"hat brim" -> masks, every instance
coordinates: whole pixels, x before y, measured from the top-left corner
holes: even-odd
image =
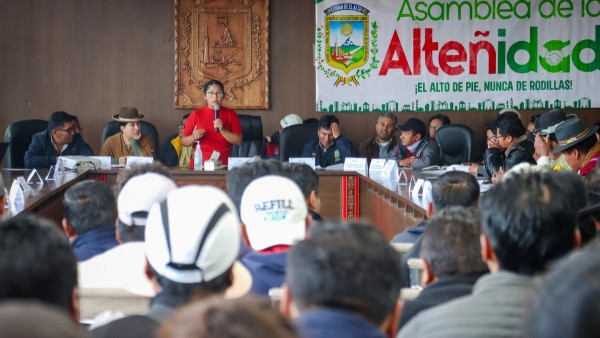
[[[561,145],[553,149],[552,154],[556,154],[563,151],[568,149],[576,145],[589,138],[590,137],[595,136],[596,131],[598,130],[599,126],[594,126],[590,128],[588,134],[584,136],[578,140],[572,143],[565,145]]]
[[[112,116],[112,119],[119,122],[135,122],[143,120],[145,118],[145,114],[138,114],[140,115],[136,118],[124,118],[120,117],[120,114],[116,114]]]

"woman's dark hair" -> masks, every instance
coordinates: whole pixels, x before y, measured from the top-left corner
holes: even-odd
[[[210,81],[206,82],[203,88],[204,93],[206,94],[211,85],[215,85],[219,87],[220,87],[221,91],[225,92],[223,83],[217,80],[208,80]]]

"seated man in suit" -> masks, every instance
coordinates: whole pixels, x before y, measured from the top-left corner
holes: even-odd
[[[414,300],[404,301],[400,318],[400,329],[421,311],[471,293],[472,287],[480,276],[488,272],[488,268],[481,259],[481,249],[479,241],[480,227],[480,218],[478,209],[471,207],[454,206],[442,210],[431,218],[423,236],[420,255],[424,265],[423,284],[426,286]]]
[[[395,129],[397,125],[397,117],[391,113],[381,113],[377,119],[375,127],[376,135],[361,142],[358,149],[358,156],[366,158],[369,165],[372,158],[389,159],[397,160],[398,158],[395,151],[397,140],[394,136]]]
[[[323,115],[319,120],[317,134],[317,138],[307,143],[304,147],[302,157],[314,157],[316,166],[323,168],[337,164],[344,163],[345,158],[353,156],[352,143],[341,134],[341,129],[339,125],[339,120],[333,115]]]
[[[499,182],[483,196],[481,206],[481,233],[480,240],[482,257],[491,272],[478,279],[471,294],[421,312],[403,327],[397,338],[411,337],[520,337],[524,336],[524,317],[529,297],[534,287],[534,275],[546,269],[548,264],[565,255],[575,247],[579,246],[580,238],[577,226],[578,211],[573,205],[571,194],[565,193],[566,187],[578,184],[581,192],[586,190],[582,180],[572,173],[555,171],[514,174]]]
[[[365,337],[380,338],[389,337],[396,332],[398,313],[398,298],[400,290],[400,263],[398,254],[378,231],[371,224],[357,223],[326,223],[321,223],[312,229],[311,238],[297,243],[290,251],[286,276],[286,284],[282,291],[281,309],[283,314],[293,319],[301,337],[319,338],[323,337],[339,337],[352,338]]]
[[[442,164],[439,145],[434,141],[429,141],[427,135],[425,124],[421,120],[414,118],[410,118],[403,124],[396,128],[401,131],[400,142],[395,149],[398,155],[400,167],[408,167],[419,170],[429,166],[438,165]]]
[[[122,107],[119,112],[113,116],[113,120],[118,121],[120,132],[106,139],[100,151],[100,156],[111,156],[114,164],[126,164],[126,156],[138,156],[153,157],[155,152],[152,137],[142,134],[140,121],[145,118],[145,114],[140,114],[135,107]]]
[[[172,167],[189,168],[190,159],[193,155],[192,146],[183,146],[182,142],[183,132],[186,123],[190,113],[188,113],[183,116],[180,124],[178,128],[178,134],[174,138],[170,137],[165,142],[160,148],[159,160],[167,167]]]
[[[68,156],[79,155],[90,156],[94,155],[92,149],[83,140],[80,136],[76,137],[76,119],[71,115],[63,111],[56,111],[49,117],[47,129],[34,135],[31,143],[25,155],[25,168],[46,168],[56,164],[58,156]]]

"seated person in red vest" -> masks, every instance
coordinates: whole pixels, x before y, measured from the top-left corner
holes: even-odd
[[[396,147],[396,151],[398,155],[400,167],[409,167],[419,170],[429,166],[438,165],[442,164],[439,145],[436,142],[428,140],[425,124],[421,120],[414,118],[410,118],[403,124],[396,128],[401,131],[400,142]]]
[[[113,116],[113,120],[118,121],[120,132],[106,139],[100,151],[100,156],[109,156],[113,158],[113,163],[126,164],[126,156],[138,156],[153,157],[155,152],[153,145],[153,141],[150,136],[142,134],[140,121],[145,118],[145,114],[140,114],[136,108],[132,107],[122,107],[119,112]]]
[[[596,167],[600,156],[600,143],[595,133],[599,129],[598,126],[588,127],[578,118],[574,118],[564,122],[557,127],[555,132],[558,143],[558,147],[554,148],[553,154],[563,153],[566,161],[573,171],[577,173],[583,177]]]
[[[481,249],[479,241],[480,229],[480,218],[478,209],[471,207],[454,206],[442,210],[431,218],[423,235],[420,254],[424,266],[423,283],[426,286],[414,300],[407,300],[403,302],[402,310],[399,327],[403,326],[412,318],[422,311],[456,298],[470,294],[473,286],[478,278],[489,271],[481,258]]]
[[[305,238],[311,221],[303,193],[297,185],[289,178],[271,175],[259,178],[250,183],[244,192],[241,202],[241,218],[243,225],[243,235],[254,252],[246,254],[241,261],[251,273],[253,281],[251,291],[255,294],[267,297],[270,288],[279,288],[283,284],[288,250],[297,242]]]
[[[25,168],[46,168],[56,164],[58,156],[70,156],[79,155],[90,156],[94,155],[92,149],[85,143],[81,137],[75,137],[77,128],[76,119],[75,117],[63,111],[56,111],[49,117],[47,129],[34,135],[31,143],[25,154]]]
[[[280,122],[280,128],[274,133],[270,136],[266,136],[264,139],[265,149],[265,156],[268,158],[278,158],[279,154],[279,148],[280,136],[283,129],[289,126],[295,125],[303,123],[302,119],[296,114],[290,114],[282,118]]]
[[[373,158],[380,159],[390,159],[397,160],[397,156],[395,150],[397,143],[394,133],[397,125],[397,118],[394,114],[388,113],[381,113],[377,119],[375,126],[376,136],[363,140],[360,144],[358,150],[358,156],[366,158],[369,165]]]
[[[307,143],[304,147],[302,157],[314,157],[316,166],[323,168],[337,164],[344,163],[345,158],[353,156],[352,143],[341,134],[341,130],[338,119],[333,115],[324,115],[319,120],[317,134],[317,138]]]

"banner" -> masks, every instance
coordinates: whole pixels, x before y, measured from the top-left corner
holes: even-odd
[[[321,112],[414,111],[444,111],[499,110],[506,107],[513,107],[517,109],[585,108],[600,107],[600,0],[453,0],[431,1],[401,0],[391,1],[357,0],[352,2],[336,0],[316,0],[315,62],[316,82],[316,110]]]

